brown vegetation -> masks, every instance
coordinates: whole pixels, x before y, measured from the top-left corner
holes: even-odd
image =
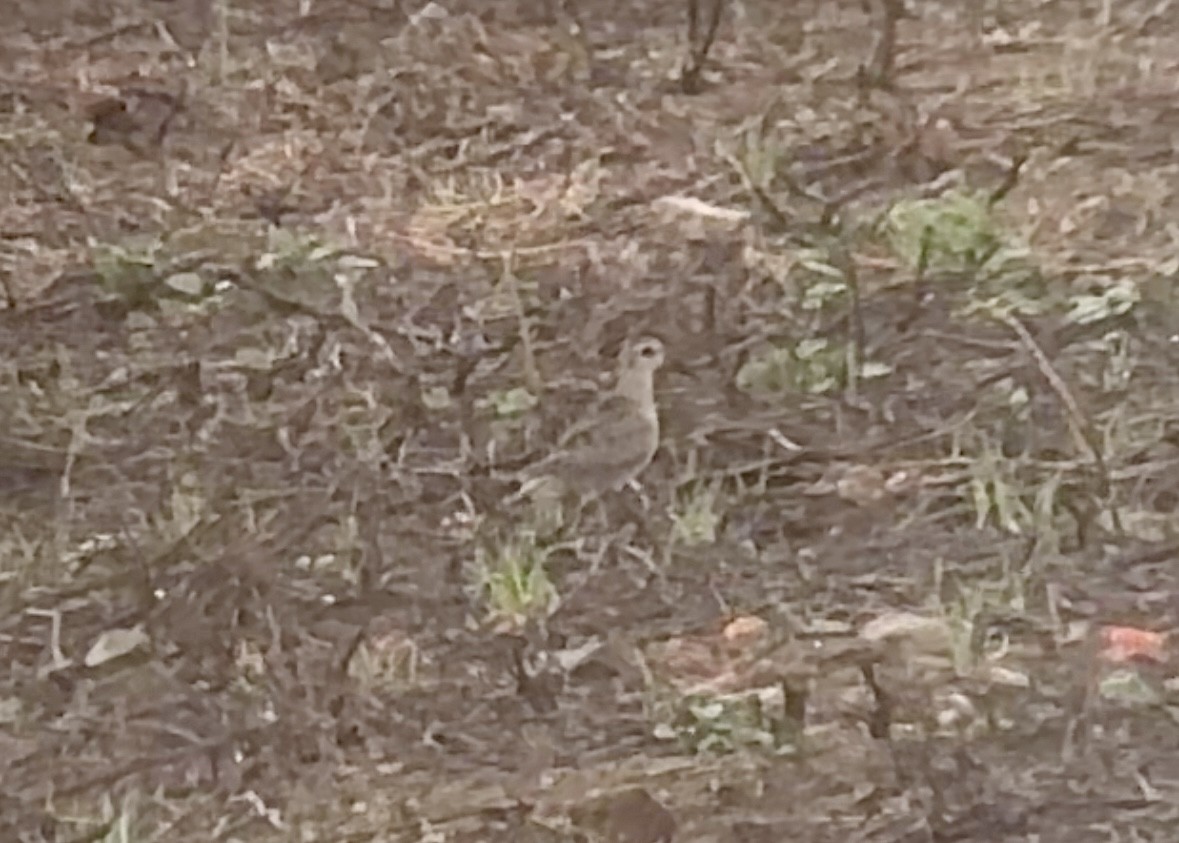
[[[726,2],[645,1],[19,0],[0,27],[0,652],[0,840],[948,841],[1165,839],[1174,829],[1176,729],[1165,633],[1174,623],[1179,303],[1175,300],[1175,10],[1171,2]],[[661,448],[641,480],[572,520],[542,520],[508,483],[576,418],[624,342],[647,333],[663,343]]]

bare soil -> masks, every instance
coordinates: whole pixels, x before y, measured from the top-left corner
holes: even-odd
[[[1121,625],[1166,632],[1175,623],[1179,307],[1174,300],[1178,9],[1168,2],[919,2],[896,24],[893,64],[880,51],[885,3],[749,1],[727,4],[694,93],[681,84],[688,28],[686,3],[285,0],[20,0],[0,24],[0,653],[0,840],[905,841],[1173,840],[1179,794],[1179,751],[1169,661],[1138,666],[1147,701],[1099,694],[1098,627]],[[547,616],[513,624],[491,614],[471,571],[530,521],[527,503],[508,503],[511,470],[542,453],[598,386],[623,341],[646,332],[665,342],[669,362],[658,378],[664,444],[641,484],[588,509],[551,550],[548,573],[560,599]],[[650,677],[637,654],[665,642],[709,641],[729,618],[760,616],[793,653],[773,674],[802,703],[794,751],[691,751],[653,728]],[[893,202],[944,193],[957,180],[994,198],[994,216],[1026,249],[1022,273],[912,265],[880,233]],[[1003,677],[929,667],[919,649],[846,648],[872,620],[908,612],[969,624],[971,656],[1004,666]],[[819,338],[883,367],[881,377],[739,389],[751,360]],[[694,544],[675,531],[688,499],[713,493],[714,536]],[[1077,311],[1120,283],[1135,299],[1085,320]],[[827,270],[844,292],[812,309],[803,294]],[[542,398],[537,408],[507,413],[503,403],[521,386]]]

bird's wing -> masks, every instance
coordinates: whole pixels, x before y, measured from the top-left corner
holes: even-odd
[[[641,429],[643,422],[641,411],[632,400],[615,395],[604,398],[582,418],[564,431],[557,443],[559,450],[570,451],[608,447],[627,438],[637,429]]]

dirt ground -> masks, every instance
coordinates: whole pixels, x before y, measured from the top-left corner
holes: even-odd
[[[0,23],[0,652],[0,840],[607,841],[1170,841],[1179,818],[1179,733],[1167,632],[1176,623],[1179,379],[1176,225],[1179,7],[1170,0],[910,1],[902,18],[891,1],[727,2],[708,50],[709,0],[691,34],[686,0],[635,2],[316,0],[17,0]],[[620,347],[644,333],[663,340],[668,361],[657,377],[662,445],[640,484],[554,518],[514,492],[513,472],[543,454],[607,381]]]

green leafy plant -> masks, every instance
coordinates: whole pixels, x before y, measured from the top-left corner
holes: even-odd
[[[150,309],[156,306],[167,309],[189,309],[218,301],[218,290],[213,280],[199,272],[200,260],[177,251],[174,243],[157,238],[130,238],[124,242],[94,244],[91,249],[91,262],[100,286],[108,293],[120,300],[131,310]]]
[[[767,128],[765,114],[746,124],[737,144],[733,157],[752,187],[759,190],[768,190],[773,183],[778,173],[786,164],[788,160],[785,147]]]
[[[1065,316],[1066,321],[1077,324],[1087,325],[1124,315],[1134,308],[1142,298],[1136,282],[1126,278],[1098,278],[1089,292],[1080,293],[1070,296],[1068,303],[1069,309]]]
[[[821,338],[802,340],[792,347],[772,346],[750,357],[737,373],[736,379],[738,388],[749,393],[767,395],[790,391],[800,391],[815,394],[830,392],[844,387],[848,383],[849,355],[847,346]],[[858,374],[861,379],[885,376],[893,370],[889,365],[865,361]]]
[[[269,270],[285,268],[305,268],[311,265],[330,263],[334,264],[341,250],[337,247],[324,242],[314,236],[285,228],[271,227],[268,232],[266,247],[256,261],[256,269],[261,270]]]
[[[540,545],[531,531],[522,531],[488,548],[479,548],[473,569],[475,588],[493,619],[511,626],[517,626],[529,619],[546,616],[559,606],[559,595],[548,575],[546,567],[548,550]]]
[[[749,749],[775,753],[786,753],[797,749],[803,725],[788,715],[780,686],[768,686],[734,693],[716,694],[692,694],[677,698],[666,696],[657,704],[651,707],[651,714],[657,721],[652,733],[659,739],[677,741],[687,752],[723,754]]]
[[[685,493],[678,496],[677,505],[671,513],[672,523],[672,540],[676,543],[690,547],[711,544],[716,541],[717,533],[722,517],[717,508],[719,500],[719,484],[694,483]]]
[[[159,285],[158,281],[162,265],[167,263],[162,254],[163,243],[155,237],[150,240],[130,240],[121,244],[106,243],[93,245],[91,253],[91,261],[100,285],[108,292],[123,300],[132,308],[142,307],[152,299]]]
[[[801,250],[796,254],[797,261],[790,273],[790,278],[801,292],[800,308],[805,311],[818,311],[845,299],[850,289],[843,271],[833,264],[828,251],[824,249],[811,248]]]
[[[523,387],[511,388],[513,389],[492,391],[486,398],[479,402],[479,406],[491,408],[495,415],[499,418],[513,418],[518,417],[534,408],[538,403],[537,397],[527,389]]]
[[[885,228],[886,235],[894,251],[913,269],[921,265],[940,270],[963,271],[976,268],[1000,251],[1005,244],[1005,234],[993,215],[985,196],[977,193],[950,191],[938,197],[902,200],[896,203],[887,214]]]
[[[1012,472],[1012,467],[1003,457],[997,448],[986,448],[971,462],[970,471],[969,493],[975,514],[975,527],[981,529],[992,520],[1002,529],[1015,534],[1022,534],[1032,521],[1032,513]]]
[[[409,636],[394,628],[371,631],[358,645],[347,666],[348,675],[363,687],[371,689],[395,689],[411,687],[417,683],[420,661],[420,652],[415,642]]]
[[[1098,685],[1098,692],[1103,699],[1118,703],[1128,708],[1139,707],[1143,708],[1160,706],[1164,700],[1163,695],[1146,680],[1141,671],[1131,668],[1123,668],[1111,672],[1107,675],[1102,677]]]

